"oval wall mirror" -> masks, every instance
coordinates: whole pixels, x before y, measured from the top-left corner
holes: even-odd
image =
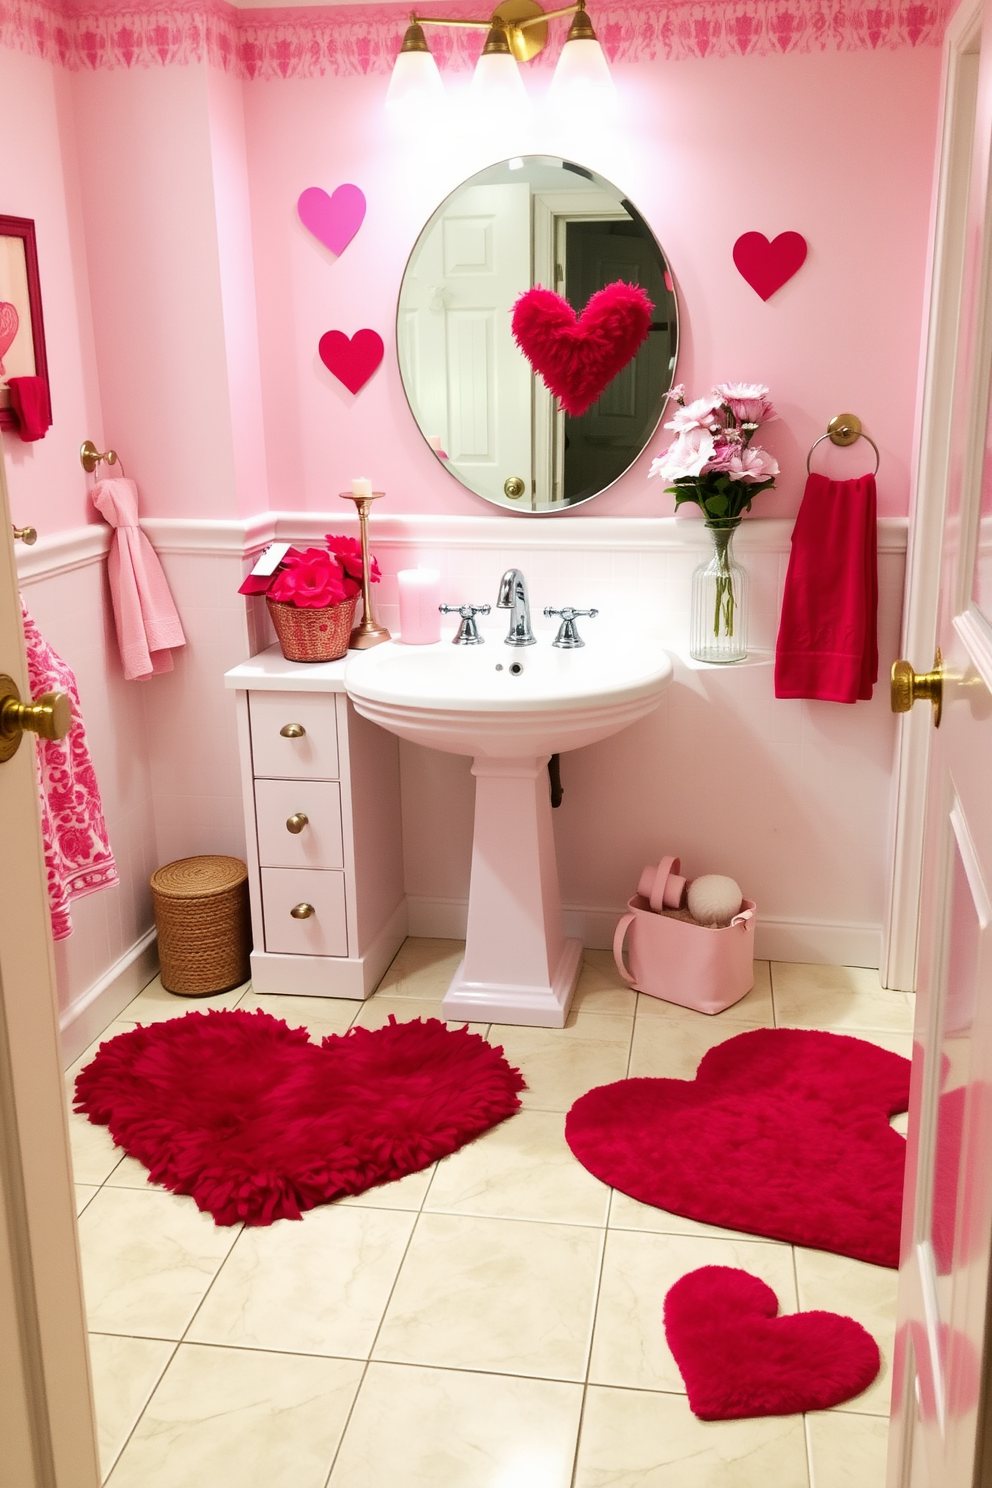
[[[646,223],[620,190],[594,172],[556,157],[532,156],[503,161],[466,180],[439,206],[419,236],[405,270],[398,301],[397,344],[402,381],[414,419],[439,460],[468,490],[500,506],[531,515],[564,511],[602,492],[628,469],[656,430],[674,377],[678,334],[676,295],[666,258]],[[655,307],[647,342],[581,418],[566,417],[515,343],[511,330],[511,310],[519,294],[536,284],[555,289],[580,314],[594,292],[617,280],[641,285]]]

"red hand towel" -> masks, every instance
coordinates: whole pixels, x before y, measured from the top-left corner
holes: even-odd
[[[839,481],[817,474],[810,474],[794,529],[776,652],[775,695],[780,698],[807,698],[849,703],[870,699],[878,673],[877,624],[877,537],[875,476]]]
[[[11,406],[18,419],[19,425],[18,432],[22,441],[31,442],[43,438],[51,424],[51,412],[48,385],[44,378],[33,376],[9,378]]]

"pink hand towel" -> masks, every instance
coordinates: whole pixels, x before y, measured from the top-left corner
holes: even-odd
[[[90,493],[95,507],[117,531],[108,557],[108,573],[118,638],[125,678],[132,680],[171,670],[173,665],[171,649],[185,644],[185,638],[164,572],[154,550],[138,524],[136,483],[124,477],[100,481]]]
[[[31,695],[35,698],[48,691],[66,691],[71,699],[73,722],[69,733],[63,741],[37,740],[36,760],[41,806],[41,819],[53,935],[56,940],[65,939],[72,931],[68,901],[120,882],[109,842],[98,788],[86,741],[75,674],[44,640],[21,601]]]
[[[801,507],[795,523],[776,652],[775,695],[780,698],[807,698],[848,703],[870,699],[878,673],[877,614],[878,601],[876,494],[874,475],[839,481],[815,473],[809,475]]]

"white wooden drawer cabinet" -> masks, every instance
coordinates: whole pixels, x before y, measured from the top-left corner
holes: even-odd
[[[406,935],[406,905],[403,887],[398,740],[355,713],[343,689],[344,661],[313,665],[287,662],[273,646],[225,674],[226,686],[236,689],[254,947],[251,958],[253,986],[259,993],[364,999],[371,994]]]

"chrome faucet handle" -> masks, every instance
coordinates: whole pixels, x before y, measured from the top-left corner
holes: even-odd
[[[536,638],[531,630],[529,601],[526,582],[520,569],[512,568],[505,572],[501,579],[497,601],[497,607],[511,610],[509,630],[504,643],[516,647],[536,644]]]
[[[470,645],[484,643],[484,638],[479,632],[475,617],[480,614],[489,615],[491,606],[487,604],[478,606],[470,604],[450,605],[440,604],[439,609],[442,614],[458,613],[462,619],[457,632],[453,639],[453,644]]]
[[[577,649],[585,645],[578,632],[575,622],[577,617],[586,617],[595,618],[598,614],[598,610],[594,608],[583,610],[568,606],[558,609],[547,606],[544,610],[544,616],[549,617],[560,616],[561,624],[552,645],[564,649]]]

